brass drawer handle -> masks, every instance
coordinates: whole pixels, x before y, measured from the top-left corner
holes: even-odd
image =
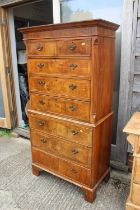
[[[72,51],[76,49],[76,47],[77,47],[75,43],[71,43],[68,47],[68,49]]]
[[[69,87],[72,91],[73,90],[77,88],[77,85],[71,84],[70,83]]]
[[[38,83],[39,85],[44,86],[45,85],[45,81],[40,80],[39,82],[38,80]]]
[[[47,140],[45,138],[41,138],[40,140],[43,144],[47,143]]]
[[[39,102],[41,105],[45,105],[45,102],[43,100],[39,100]]]
[[[38,67],[41,69],[45,66],[44,65],[43,63],[38,63],[37,66]]]
[[[42,126],[46,125],[45,124],[45,122],[43,121],[37,121],[37,125]]]
[[[43,49],[43,45],[39,44],[36,49],[39,51],[42,51]]]
[[[73,154],[78,154],[80,152],[78,150],[74,149],[72,151]]]
[[[72,105],[68,107],[70,108],[69,109],[73,111],[74,111],[78,108],[76,106]]]
[[[71,171],[75,174],[79,173],[78,172],[76,169],[72,168]]]
[[[73,130],[71,132],[74,136],[79,134],[79,131]]]
[[[77,64],[70,64],[69,67],[73,70],[75,70],[77,68]]]

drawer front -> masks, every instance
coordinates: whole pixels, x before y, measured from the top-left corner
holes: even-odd
[[[56,43],[51,41],[40,41],[40,42],[35,40],[34,41],[30,41],[28,45],[27,44],[28,50],[28,55],[38,55],[51,56],[55,56],[56,47]]]
[[[57,54],[61,56],[77,56],[75,55],[79,56],[81,55],[86,56],[90,56],[91,52],[91,39],[76,39],[70,40],[71,39],[67,40],[57,41]]]
[[[140,183],[140,158],[136,158],[135,162],[134,171],[134,181]]]
[[[73,160],[80,163],[84,164],[90,167],[91,167],[91,148],[89,148],[82,146],[78,145],[78,144],[66,141],[63,141],[58,138],[47,135],[43,135],[42,133],[36,132],[32,130],[31,131],[31,136],[32,146],[36,147],[42,150],[50,152],[50,153],[58,155],[68,159]]]
[[[53,113],[65,115],[71,117],[78,119],[84,120],[85,121],[89,121],[90,103],[88,102],[81,101],[68,99],[53,97],[51,97],[43,95],[35,94],[31,94],[30,99],[30,109],[36,110],[37,111]]]
[[[51,75],[57,74],[61,74],[71,76],[90,76],[90,60],[84,59],[80,60],[74,59],[29,59],[28,62],[28,69],[30,74],[35,74],[42,75],[53,74]]]
[[[90,81],[84,80],[67,79],[53,78],[44,78],[46,79],[39,77],[30,77],[30,91],[39,91],[49,94],[60,96],[64,96],[86,98],[90,98]]]
[[[30,128],[36,129],[36,130],[44,132],[48,134],[50,134],[67,139],[73,142],[81,144],[87,146],[92,146],[92,128],[87,127],[83,126],[79,126],[71,123],[60,121],[55,120],[57,119],[50,118],[44,117],[46,116],[34,115],[30,114],[29,116]]]
[[[132,187],[132,202],[136,205],[140,205],[140,185],[136,184],[133,184]]]
[[[32,160],[34,164],[36,164],[41,167],[45,168],[49,170],[51,170],[57,174],[61,175],[69,179],[88,186],[90,185],[90,178],[91,172],[90,170],[83,167],[62,159],[58,158],[46,153],[38,151],[34,149],[32,149]]]

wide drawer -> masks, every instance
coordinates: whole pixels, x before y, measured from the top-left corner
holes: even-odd
[[[35,164],[39,166],[47,169],[50,170],[55,173],[59,175],[61,175],[69,179],[88,186],[90,185],[90,180],[91,170],[85,168],[74,163],[69,162],[46,153],[39,151],[36,150],[32,148],[32,158],[33,164]]]
[[[67,39],[59,41],[57,41],[57,55],[62,56],[90,56],[91,52],[91,39],[87,39],[89,38],[85,39]]]
[[[85,98],[90,98],[90,81],[84,80],[68,79],[52,78],[34,77],[30,77],[29,82],[30,80],[30,91],[38,91],[43,92],[47,94],[50,94],[59,96],[63,96]]]
[[[55,41],[41,40],[43,41],[33,40],[29,42],[27,46],[28,54],[29,55],[38,55],[51,56],[55,56],[56,48],[56,43]]]
[[[32,94],[30,96],[30,109],[38,111],[58,114],[65,115],[74,118],[86,121],[89,121],[90,107],[90,103],[88,102],[75,100],[62,98],[45,96],[46,95]]]
[[[31,138],[32,146],[36,147],[40,149],[62,157],[67,158],[86,165],[90,167],[91,167],[91,148],[88,148],[77,144],[73,142],[63,141],[58,138],[49,135],[45,135],[39,132],[38,132],[31,130]]]
[[[84,76],[90,76],[90,60],[85,59],[79,60],[81,59],[29,59],[28,62],[28,66],[29,74],[46,75],[50,74],[54,75],[57,74],[61,74],[71,76],[79,76],[77,77]]]
[[[45,133],[50,134],[67,139],[70,141],[81,144],[87,146],[92,146],[92,128],[75,124],[71,123],[67,121],[58,120],[53,118],[49,118],[45,116],[30,114],[29,113],[29,118],[30,128],[37,129],[35,130],[41,131]]]
[[[134,181],[140,183],[140,158],[136,158],[134,168]]]
[[[131,196],[132,202],[136,205],[140,205],[140,185],[136,184],[133,184],[132,187],[132,198]]]

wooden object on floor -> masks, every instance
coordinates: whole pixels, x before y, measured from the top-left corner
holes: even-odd
[[[23,33],[27,50],[28,72],[29,86],[30,96],[29,121],[31,137],[32,151],[32,166],[33,174],[39,175],[40,170],[44,170],[79,186],[80,186],[85,194],[85,199],[92,203],[96,196],[96,190],[98,186],[105,178],[108,179],[110,171],[110,153],[111,145],[112,123],[113,118],[112,105],[113,80],[114,76],[115,42],[115,32],[119,25],[102,20],[92,20],[90,21],[76,22],[19,29]]]
[[[127,138],[129,143],[132,145],[133,149],[133,156],[134,156],[132,174],[131,183],[130,194],[126,204],[126,210],[140,210],[140,112],[136,112],[129,121],[124,129],[124,133],[125,131],[128,135],[129,134]]]

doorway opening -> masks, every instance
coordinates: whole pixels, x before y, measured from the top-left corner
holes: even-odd
[[[27,111],[28,107],[29,99],[28,76],[27,72],[26,51],[25,45],[23,41],[23,37],[21,33],[20,33],[18,29],[24,27],[30,27],[34,26],[50,24],[53,23],[53,9],[52,0],[42,0],[34,3],[30,3],[20,6],[19,6],[9,9],[10,33],[11,40],[12,58],[13,63],[14,79],[16,96],[16,100],[18,116],[18,126],[15,130],[15,132],[25,137],[29,137],[28,115]]]

